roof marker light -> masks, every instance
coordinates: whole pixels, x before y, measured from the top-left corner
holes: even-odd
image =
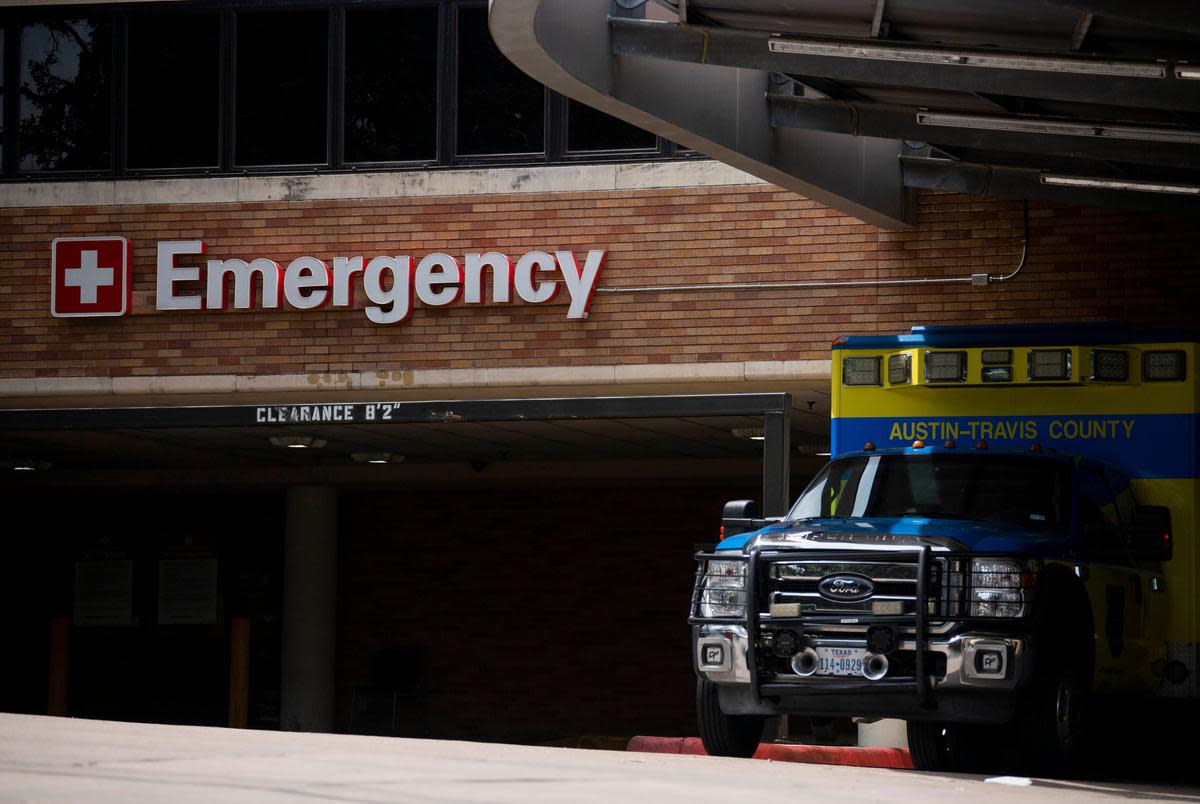
[[[1181,350],[1167,350],[1165,351],[1151,351],[1143,353],[1143,380],[1148,381],[1177,381],[1185,379],[1185,353]]]
[[[912,446],[913,449],[922,449],[926,446],[923,440],[918,439],[913,441]]]
[[[1028,358],[1028,380],[1033,381],[1063,381],[1070,380],[1072,373],[1071,351],[1067,349],[1034,349],[1029,351]]]
[[[955,449],[956,445],[955,441],[947,439],[942,446],[946,449]]]
[[[1037,442],[1033,442],[1029,448],[1029,451],[1035,453],[1042,453],[1043,449],[1042,445]]]
[[[925,353],[925,379],[929,382],[962,382],[966,380],[967,352],[959,351],[937,352],[931,351]]]
[[[862,449],[865,451],[874,451],[876,448],[873,442],[867,442]]]
[[[880,366],[881,358],[877,356],[867,357],[846,357],[843,362],[843,383],[848,386],[880,386]]]
[[[976,449],[981,450],[986,450],[988,447],[988,442],[985,440],[979,440],[976,444]]]

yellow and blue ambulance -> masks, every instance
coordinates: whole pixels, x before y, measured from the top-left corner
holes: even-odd
[[[1197,698],[1198,568],[1195,540],[1198,458],[1196,340],[1180,333],[1145,332],[1114,324],[916,327],[908,335],[842,338],[833,345],[832,458],[780,520],[756,520],[752,501],[726,504],[723,539],[714,552],[700,555],[692,613],[700,733],[710,754],[747,755],[756,748],[764,717],[783,714],[904,718],[914,765],[925,770],[985,767],[1000,745],[1021,745],[1026,766],[1067,765],[1088,752],[1086,718],[1102,698]]]

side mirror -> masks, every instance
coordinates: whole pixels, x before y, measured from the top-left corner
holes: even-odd
[[[750,500],[736,500],[727,502],[724,506],[722,514],[721,539],[743,533],[757,530],[772,522],[780,521],[778,518],[761,518],[758,501]]]
[[[1140,505],[1135,507],[1130,532],[1130,546],[1133,556],[1140,559],[1166,561],[1171,559],[1173,552],[1173,541],[1170,509],[1164,506],[1154,506]]]

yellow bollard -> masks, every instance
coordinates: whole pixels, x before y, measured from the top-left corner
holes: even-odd
[[[71,621],[65,617],[52,618],[51,625],[47,713],[52,716],[66,716],[68,699],[69,648]]]
[[[246,617],[234,617],[231,622],[230,637],[229,717],[229,728],[246,728],[248,724],[250,643],[250,620]]]

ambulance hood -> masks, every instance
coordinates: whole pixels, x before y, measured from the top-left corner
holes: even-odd
[[[1006,523],[919,517],[895,518],[822,518],[779,523],[754,532],[726,538],[718,546],[719,550],[760,548],[767,549],[861,550],[910,550],[928,545],[934,552],[957,551],[988,553],[1008,552],[1029,555],[1042,555],[1061,550],[1066,540],[1062,533],[1034,530]]]

